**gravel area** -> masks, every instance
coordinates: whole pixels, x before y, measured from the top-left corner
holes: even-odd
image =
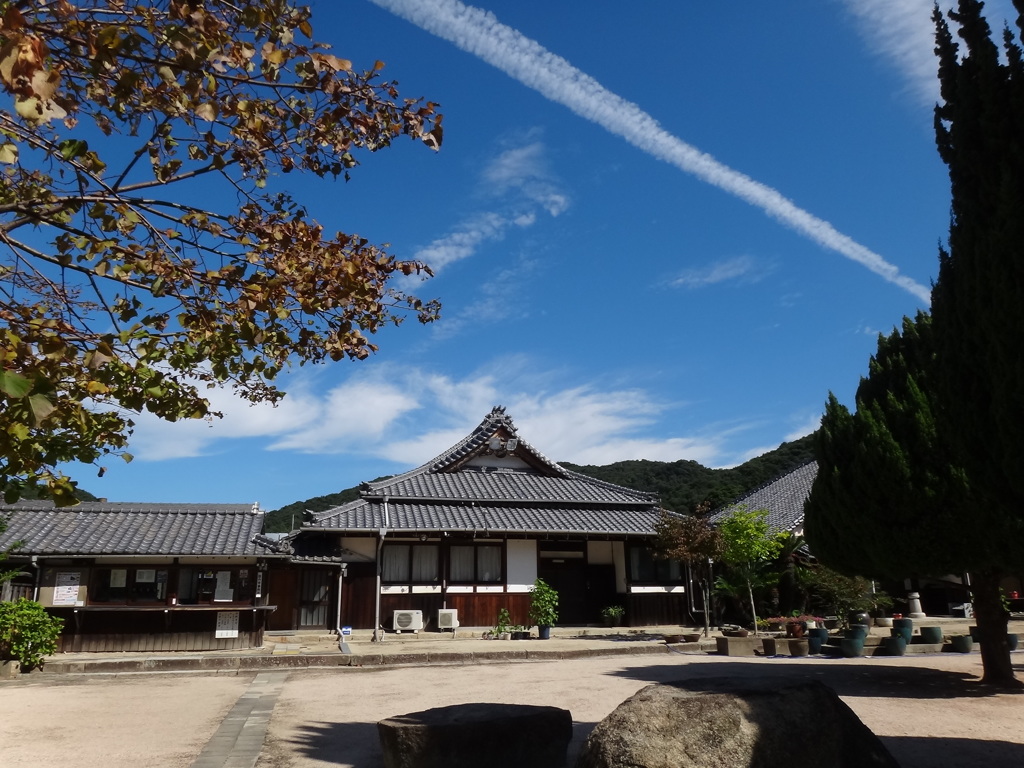
[[[783,680],[817,679],[832,687],[884,742],[904,768],[947,768],[1024,765],[1024,700],[1019,694],[994,692],[979,685],[980,656],[945,653],[897,658],[847,659],[749,659],[683,654],[594,658],[564,661],[416,667],[389,667],[293,672],[285,684],[272,717],[258,768],[379,768],[382,764],[375,723],[387,717],[449,704],[487,701],[554,705],[571,710],[576,725],[569,766],[591,728],[623,700],[649,683],[700,677],[765,675]],[[0,742],[5,768],[72,766],[79,768],[189,767],[254,675],[221,676],[152,674],[131,676],[70,676],[21,680],[0,683]],[[1024,679],[1024,652],[1012,655],[1019,675]]]

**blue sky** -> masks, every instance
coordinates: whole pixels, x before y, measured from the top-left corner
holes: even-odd
[[[110,461],[103,479],[79,472],[80,486],[111,501],[258,502],[267,510],[421,464],[463,436],[496,404],[505,404],[524,438],[554,460],[600,464],[627,459],[694,460],[711,467],[733,466],[815,429],[829,390],[849,404],[878,336],[925,306],[948,224],[948,180],[932,141],[932,107],[937,97],[929,0],[802,0],[785,4],[665,2],[481,2],[471,7],[444,0],[313,1],[315,37],[362,69],[381,59],[404,96],[424,96],[441,104],[446,133],[440,154],[406,140],[362,160],[348,184],[287,179],[325,227],[356,233],[436,266],[436,278],[404,287],[444,303],[443,319],[429,327],[411,321],[376,337],[381,351],[369,361],[296,369],[280,381],[289,394],[278,408],[245,405],[226,391],[210,396],[224,420],[168,424],[141,416],[131,446],[135,462]],[[987,4],[996,26],[1013,10],[1008,0]]]

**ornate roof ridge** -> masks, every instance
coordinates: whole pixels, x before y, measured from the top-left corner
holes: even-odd
[[[520,437],[512,419],[506,412],[505,406],[494,407],[468,435],[454,445],[418,467],[380,481],[363,484],[365,491],[376,492],[407,479],[430,472],[438,472],[481,448],[499,427],[503,427],[518,440],[520,446],[531,453],[551,470],[566,478],[570,473]]]

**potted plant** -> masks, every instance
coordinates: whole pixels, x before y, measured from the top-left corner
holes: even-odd
[[[601,615],[606,627],[611,627],[619,626],[622,622],[625,610],[622,606],[615,605],[605,607],[601,611]]]
[[[538,627],[539,639],[548,639],[550,635],[550,628],[558,621],[558,604],[559,598],[558,593],[541,578],[537,578],[530,591],[531,597],[529,612],[530,621]]]
[[[492,634],[499,639],[506,640],[511,638],[510,623],[510,614],[506,608],[501,608],[499,611],[496,625],[492,631]]]

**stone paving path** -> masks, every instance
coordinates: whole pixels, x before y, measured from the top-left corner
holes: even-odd
[[[289,672],[260,672],[255,678],[224,719],[218,729],[193,764],[191,768],[254,768],[260,756],[270,718]]]

